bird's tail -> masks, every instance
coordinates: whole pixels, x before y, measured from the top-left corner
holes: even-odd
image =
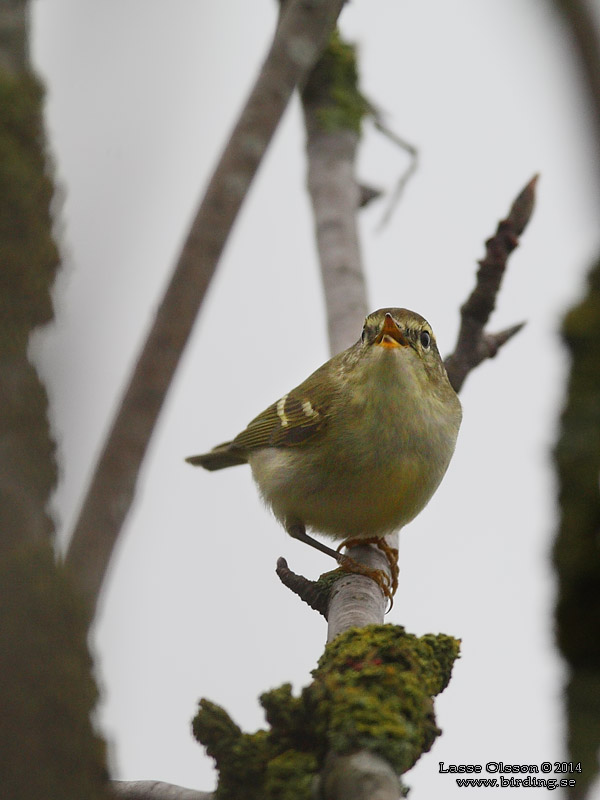
[[[247,458],[237,450],[233,448],[231,442],[226,442],[214,448],[207,453],[193,456],[186,458],[186,462],[194,466],[201,466],[210,471],[214,471],[228,467],[247,463]]]

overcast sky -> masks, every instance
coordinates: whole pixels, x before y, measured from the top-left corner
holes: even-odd
[[[442,632],[462,638],[462,654],[448,688],[436,701],[438,723],[445,733],[405,778],[413,800],[462,797],[452,777],[438,772],[438,763],[539,763],[562,759],[562,665],[552,643],[554,584],[549,558],[557,519],[551,458],[568,366],[558,336],[561,315],[581,293],[585,274],[598,249],[597,156],[567,39],[550,2],[507,0],[404,3],[390,0],[352,0],[341,16],[342,33],[359,46],[363,88],[396,132],[419,148],[419,169],[387,229],[376,231],[384,206],[377,202],[360,215],[371,308],[405,305],[431,321],[443,355],[454,348],[459,308],[471,289],[484,242],[532,174],[541,172],[536,214],[513,258],[491,325],[495,330],[525,319],[528,326],[500,355],[471,374],[461,395],[465,415],[455,457],[442,486],[426,510],[401,535],[399,592],[388,620],[417,634]],[[257,695],[290,680],[297,691],[307,683],[325,642],[325,623],[280,585],[273,571],[278,555],[310,578],[332,567],[329,559],[290,539],[260,503],[246,467],[211,475],[188,467],[182,459],[235,435],[250,419],[328,359],[324,312],[304,178],[303,134],[298,104],[294,99],[247,200],[178,373],[146,461],[138,496],[108,582],[94,641],[103,700],[98,719],[111,744],[113,776],[125,779],[157,779],[208,790],[215,784],[211,761],[191,738],[190,723],[201,695],[223,705],[246,731],[264,725]],[[104,434],[208,177],[265,54],[275,21],[275,0],[118,0],[37,0],[33,7],[33,59],[48,88],[47,127],[62,201],[56,220],[65,264],[56,288],[57,324],[36,339],[34,352],[50,390],[54,430],[60,445],[62,478],[54,503],[63,543],[68,536]],[[367,126],[358,172],[364,181],[390,191],[406,163],[405,156]],[[546,796],[544,789],[528,789],[527,799]]]

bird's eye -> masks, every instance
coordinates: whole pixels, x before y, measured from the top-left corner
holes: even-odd
[[[363,343],[366,341],[367,337],[367,329],[366,324],[363,328],[361,336],[361,339]]]
[[[425,350],[429,349],[431,342],[431,337],[428,331],[424,330],[420,332],[420,342],[422,346]]]

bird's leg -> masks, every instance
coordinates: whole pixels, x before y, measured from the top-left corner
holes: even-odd
[[[356,544],[369,544],[371,540],[360,539],[344,541],[338,549],[334,550],[307,534],[303,523],[295,522],[286,524],[286,530],[290,536],[334,558],[344,571],[363,575],[374,580],[381,589],[385,597],[393,604],[393,595],[397,587],[397,574],[398,570],[396,562],[396,583],[390,586],[387,574],[382,570],[374,569],[360,563],[349,556],[340,552],[340,548],[350,542]],[[393,576],[394,570],[389,556],[386,552]],[[378,543],[380,539],[373,539],[373,543]],[[388,550],[393,551],[386,543]]]
[[[337,562],[341,564],[343,559],[353,560],[348,557],[329,547],[307,534],[305,526],[301,523],[286,524],[286,530],[291,537],[308,545],[334,558]]]
[[[368,544],[374,544],[383,552],[387,559],[391,573],[391,582],[389,589],[391,592],[390,598],[394,595],[398,587],[398,578],[399,574],[398,561],[398,549],[390,546],[387,542],[384,537],[355,537],[344,540],[337,548],[339,552],[344,546],[347,550],[353,547]]]

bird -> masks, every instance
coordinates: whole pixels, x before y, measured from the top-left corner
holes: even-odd
[[[371,575],[373,571],[340,554],[341,549],[364,543],[377,543],[390,559],[393,587],[375,578],[390,599],[397,586],[397,551],[391,550],[383,538],[411,522],[431,499],[445,474],[453,454],[462,418],[461,404],[448,379],[430,324],[421,315],[404,308],[382,308],[366,316],[360,339],[349,348],[333,357],[297,386],[260,413],[236,437],[203,454],[187,457],[186,462],[212,471],[248,463],[261,496],[290,536],[336,558],[345,569]],[[307,533],[307,529],[341,543],[336,551]]]

